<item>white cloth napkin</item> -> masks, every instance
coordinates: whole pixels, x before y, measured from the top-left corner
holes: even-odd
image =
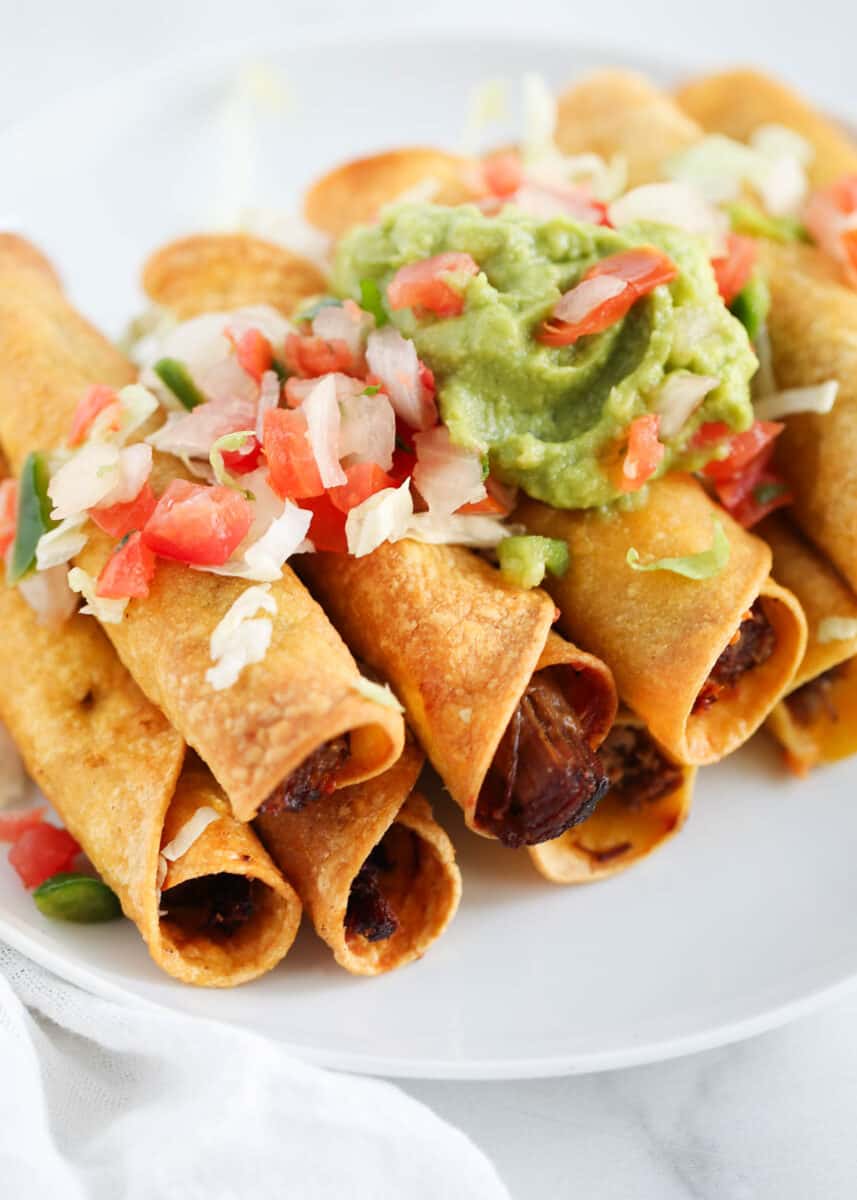
[[[159,1009],[128,1007],[87,993],[60,980],[6,946],[0,945],[0,1195],[6,1200],[262,1200],[449,1200],[507,1200],[508,1194],[488,1161],[463,1134],[388,1083],[328,1072],[297,1062],[272,1042],[232,1027]]]

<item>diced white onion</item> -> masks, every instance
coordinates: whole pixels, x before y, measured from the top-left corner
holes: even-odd
[[[206,671],[205,680],[216,690],[224,690],[236,682],[245,666],[262,661],[266,654],[273,635],[273,624],[269,618],[253,618],[259,610],[272,614],[276,614],[276,602],[270,594],[270,582],[245,589],[236,599],[211,634],[210,651],[214,666]]]
[[[148,389],[139,384],[131,384],[120,390],[117,397],[119,408],[120,421],[118,430],[111,427],[115,424],[116,412],[112,405],[97,415],[91,426],[87,437],[87,441],[108,441],[122,447],[159,409],[158,398]]]
[[[847,641],[857,637],[857,619],[831,616],[821,620],[818,625],[815,639],[821,644],[828,644],[835,641]]]
[[[417,461],[413,474],[414,483],[428,506],[429,511],[441,516],[450,515],[463,505],[484,499],[487,494],[483,479],[482,459],[479,455],[453,443],[445,426],[437,426],[427,432],[414,435]]]
[[[709,392],[718,385],[719,381],[716,377],[696,375],[683,369],[669,373],[659,389],[652,405],[652,410],[660,416],[659,432],[660,440],[671,438],[681,430],[690,416],[694,413]]]
[[[264,417],[266,412],[275,409],[279,406],[281,391],[281,382],[276,372],[270,370],[265,372],[262,377],[258,402],[256,424],[255,428],[257,439],[262,440],[264,427]]]
[[[404,708],[388,685],[383,685],[370,680],[360,675],[353,683],[353,688],[367,699],[382,706],[401,713],[405,712]]]
[[[312,512],[299,508],[290,502],[286,502],[282,514],[271,522],[264,534],[244,551],[243,560],[246,571],[242,573],[242,577],[263,582],[273,582],[281,576],[284,563],[297,552],[307,535],[312,518]]]
[[[152,464],[152,447],[143,441],[121,449],[119,453],[119,478],[115,486],[94,506],[98,508],[106,508],[116,504],[124,504],[136,499],[151,474]]]
[[[178,456],[208,460],[212,445],[221,437],[243,429],[254,428],[256,424],[256,399],[236,397],[231,400],[201,404],[189,412],[170,414],[163,426],[145,440],[156,449]]]
[[[721,250],[728,227],[728,216],[714,207],[700,191],[684,182],[663,182],[642,185],[628,192],[609,206],[610,221],[617,229],[640,220],[667,225],[708,238],[712,253]]]
[[[201,806],[179,830],[170,842],[160,850],[160,857],[167,862],[173,862],[183,857],[210,824],[220,819],[222,814],[210,806]],[[160,879],[159,886],[164,881]]]
[[[375,462],[385,471],[391,468],[395,443],[395,414],[388,397],[382,391],[372,396],[362,392],[340,400],[340,412],[341,416],[338,451],[339,456],[348,467],[361,462]]]
[[[276,309],[268,305],[251,305],[233,310],[226,314],[226,326],[236,338],[253,329],[257,330],[265,336],[274,348],[281,346],[293,328],[290,322]]]
[[[629,286],[627,282],[614,276],[604,274],[585,279],[563,294],[552,310],[552,315],[558,319],[571,324],[577,324],[586,318],[603,303],[623,293]]]
[[[11,806],[21,804],[26,797],[28,788],[26,774],[22,758],[11,735],[4,725],[0,724],[0,809],[5,809]]]
[[[307,438],[319,471],[321,481],[325,488],[340,485],[348,481],[340,465],[338,455],[340,424],[340,412],[337,400],[335,381],[329,376],[324,376],[316,384],[301,406],[307,420]]]
[[[785,389],[765,396],[755,403],[754,412],[757,419],[767,421],[777,421],[791,415],[810,412],[824,414],[831,412],[837,397],[839,384],[835,379],[821,384],[799,388]]]
[[[592,196],[601,201],[610,201],[621,195],[627,186],[627,160],[621,155],[614,155],[608,162],[598,154],[590,153],[568,156],[557,151],[552,157],[529,165],[526,174],[527,184],[546,185],[550,186],[574,184],[584,184]]]
[[[88,539],[88,535],[82,530],[88,519],[86,513],[79,513],[65,519],[54,528],[41,536],[36,547],[36,565],[39,572],[68,562],[81,551]]]
[[[749,140],[752,148],[771,158],[791,157],[804,166],[808,166],[815,157],[815,149],[808,140],[789,127],[775,123],[767,123],[757,127],[751,135]]]
[[[374,326],[374,317],[360,309],[354,301],[347,301],[340,305],[326,305],[319,309],[312,322],[313,334],[327,341],[340,340],[346,344],[354,360],[358,361],[363,355],[367,338]]]
[[[426,394],[419,377],[419,362],[414,344],[405,338],[390,324],[379,330],[373,331],[368,338],[366,358],[370,370],[381,382],[396,412],[407,425],[416,430],[427,429],[437,421],[437,412],[433,399]]]
[[[601,211],[593,202],[590,194],[581,187],[575,187],[567,184],[549,186],[528,180],[508,200],[528,215],[540,219],[548,219],[555,216],[567,215],[584,222],[600,223]]]
[[[120,451],[115,445],[96,442],[87,443],[60,468],[50,481],[47,492],[54,505],[51,515],[54,520],[62,520],[95,506],[119,484],[121,478]]]
[[[456,544],[485,549],[493,548],[506,537],[525,532],[522,526],[505,523],[499,517],[483,514],[441,516],[427,512],[412,514],[406,529],[405,536],[420,541],[433,544]]]
[[[105,598],[96,596],[96,580],[82,568],[74,567],[68,572],[67,583],[72,591],[83,595],[86,603],[80,610],[82,614],[93,615],[103,624],[121,624],[129,598]],[[44,578],[50,572],[39,573],[33,578]],[[64,570],[64,568],[54,568],[53,570]]]
[[[379,491],[349,511],[345,528],[348,550],[354,557],[361,557],[369,553],[386,541],[394,542],[405,536],[405,531],[413,511],[413,504],[410,488],[410,480],[406,479],[398,488],[389,488]]]
[[[48,626],[58,626],[72,616],[78,605],[77,597],[70,586],[69,573],[65,565],[61,564],[44,570],[37,571],[19,581],[18,589],[29,606],[36,614],[41,624]]]
[[[667,162],[665,170],[670,177],[692,185],[714,204],[738,198],[745,182],[757,190],[766,209],[774,215],[788,215],[797,212],[806,193],[807,181],[805,169],[807,146],[802,139],[786,141],[782,135],[785,130],[772,134],[770,127],[759,130],[749,146],[721,134],[710,134]]]

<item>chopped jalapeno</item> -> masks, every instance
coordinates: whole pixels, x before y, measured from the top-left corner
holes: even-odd
[[[750,236],[763,237],[782,243],[809,240],[806,229],[800,221],[793,217],[783,216],[773,217],[754,205],[742,202],[728,204],[727,209],[733,231]]]
[[[385,308],[382,295],[378,283],[373,279],[367,278],[360,281],[360,305],[363,310],[371,314],[375,320],[376,328],[381,328],[389,322],[389,317]]]
[[[556,576],[564,576],[569,564],[569,553],[566,541],[534,535],[516,535],[504,539],[499,543],[497,551],[502,574],[511,582],[522,588],[532,588],[540,585],[547,571]]]
[[[751,342],[756,339],[767,317],[770,306],[770,292],[764,279],[757,271],[751,277],[729,306],[732,313],[745,327]]]
[[[51,877],[34,890],[33,897],[40,912],[49,918],[79,923],[97,923],[114,919],[122,915],[119,900],[113,891],[100,879],[84,874],[69,872],[61,872]]]
[[[160,379],[186,409],[190,410],[205,402],[205,398],[197,387],[184,364],[173,358],[165,357],[155,363],[153,369]]]
[[[27,458],[22,469],[19,483],[16,534],[7,570],[7,583],[16,584],[35,567],[37,544],[42,535],[55,527],[56,523],[50,518],[51,503],[47,493],[49,474],[44,455],[34,451]]]

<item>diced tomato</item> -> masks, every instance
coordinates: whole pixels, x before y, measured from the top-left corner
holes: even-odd
[[[253,471],[258,467],[262,453],[262,443],[254,436],[246,441],[241,450],[227,450],[222,452],[224,466],[234,474],[242,475]]]
[[[82,443],[95,419],[103,410],[118,401],[117,393],[114,389],[105,385],[95,385],[90,387],[78,403],[73,416],[71,430],[68,440],[68,445],[73,447]],[[119,428],[120,416],[117,406],[117,419],[114,428]]]
[[[248,532],[253,520],[253,506],[236,491],[224,486],[206,486],[182,480],[173,480],[160,498],[154,511],[142,531],[144,543],[159,556],[194,565],[221,565],[227,561]]]
[[[394,451],[390,475],[394,486],[400,486],[404,480],[412,475],[417,461],[415,453],[403,448],[397,447]]]
[[[10,812],[0,813],[0,842],[14,843],[26,830],[35,827],[43,822],[46,808],[43,806],[19,812]]]
[[[725,304],[730,305],[747,283],[756,263],[758,252],[756,243],[752,238],[731,232],[726,235],[726,253],[711,260],[719,292]]]
[[[699,448],[705,448],[725,440],[731,433],[730,427],[725,422],[706,422],[701,425],[691,439],[692,446]]]
[[[346,513],[379,491],[396,486],[394,479],[374,462],[362,462],[345,469],[348,483],[330,488],[328,494],[333,505],[342,512]]]
[[[678,267],[667,255],[654,247],[644,246],[609,256],[596,263],[582,276],[581,284],[595,278],[607,276],[627,285],[622,291],[596,304],[582,319],[572,322],[550,316],[543,324],[537,336],[538,342],[553,347],[563,347],[574,343],[581,337],[606,330],[625,316],[637,301],[661,285],[670,283],[678,274]]]
[[[326,340],[316,336],[291,333],[286,338],[285,357],[287,366],[295,373],[304,378],[314,378],[333,372],[342,372],[346,374],[354,374],[358,366],[347,343],[341,339]]]
[[[270,342],[260,330],[252,328],[237,337],[229,328],[224,332],[235,351],[236,357],[243,370],[259,383],[265,372],[271,369],[273,361],[273,352]]]
[[[770,513],[793,502],[793,496],[785,484],[774,472],[763,469],[759,474],[753,485],[741,499],[733,507],[721,501],[736,521],[746,528],[751,528]]]
[[[317,550],[344,553],[348,550],[345,528],[347,514],[335,506],[327,493],[317,497],[304,499],[299,506],[313,513],[313,517],[307,535]]]
[[[514,508],[518,489],[504,485],[489,476],[485,482],[487,494],[482,500],[462,505],[456,512],[463,515],[482,514],[505,516]]]
[[[628,428],[628,444],[618,482],[619,489],[624,492],[632,492],[640,489],[656,471],[665,454],[665,447],[658,439],[660,416],[649,413],[634,419]]]
[[[90,510],[89,516],[97,526],[112,537],[119,539],[132,532],[143,528],[154,510],[157,502],[149,482],[146,482],[137,497],[129,502],[116,504],[107,508],[97,508]]]
[[[401,267],[394,275],[387,288],[388,303],[393,310],[409,308],[443,317],[457,316],[464,310],[464,299],[459,290],[449,281],[448,276],[453,275],[472,277],[479,273],[479,267],[470,254],[448,251]]]
[[[436,393],[436,383],[434,373],[422,360],[418,360],[418,378],[420,383],[425,390],[428,399],[433,401]]]
[[[8,859],[27,889],[36,887],[55,874],[69,869],[80,850],[80,846],[67,830],[59,828],[46,822],[42,822],[22,832],[10,849]]]
[[[4,556],[15,538],[17,525],[17,480],[7,478],[0,483],[0,559]]]
[[[503,197],[510,196],[520,188],[524,181],[524,171],[520,156],[514,151],[493,153],[482,162],[482,175],[485,186],[489,192],[496,196]]]
[[[703,469],[704,473],[714,481],[725,481],[737,475],[751,462],[780,434],[784,427],[782,423],[774,422],[756,421],[750,429],[743,433],[732,436],[729,442],[730,453],[726,458],[709,462]]]
[[[265,412],[263,428],[263,444],[268,463],[270,483],[274,491],[283,499],[303,499],[322,495],[325,489],[307,435],[308,429],[306,416],[302,410],[275,409]]]
[[[143,598],[149,595],[149,586],[155,573],[156,561],[155,552],[142,541],[142,533],[138,531],[129,534],[126,540],[117,547],[103,568],[96,585],[96,595],[105,598]]]

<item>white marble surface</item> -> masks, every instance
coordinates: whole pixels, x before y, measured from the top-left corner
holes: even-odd
[[[515,1198],[581,1196],[604,1200],[845,1200],[857,1195],[857,1163],[854,1129],[857,1118],[857,998],[747,1043],[682,1060],[595,1077],[499,1084],[408,1083],[406,1089],[469,1133],[493,1157]],[[401,29],[414,16],[405,4],[384,0],[210,0],[206,3],[157,0],[135,6],[104,0],[0,1],[0,126],[89,81],[128,71],[164,53],[253,35],[276,28],[279,37],[292,24],[325,24],[364,17]],[[589,5],[571,0],[541,0],[537,13],[527,10],[529,23],[574,33],[584,42],[703,64],[753,60],[785,73],[828,104],[857,114],[857,97],[850,88],[851,54],[857,32],[857,8],[840,0],[816,0],[812,5],[791,0],[719,0],[703,4],[669,0],[646,6],[635,0],[603,0]],[[526,12],[522,5],[435,0],[422,23],[519,25]],[[574,1021],[574,995],[562,999]]]

